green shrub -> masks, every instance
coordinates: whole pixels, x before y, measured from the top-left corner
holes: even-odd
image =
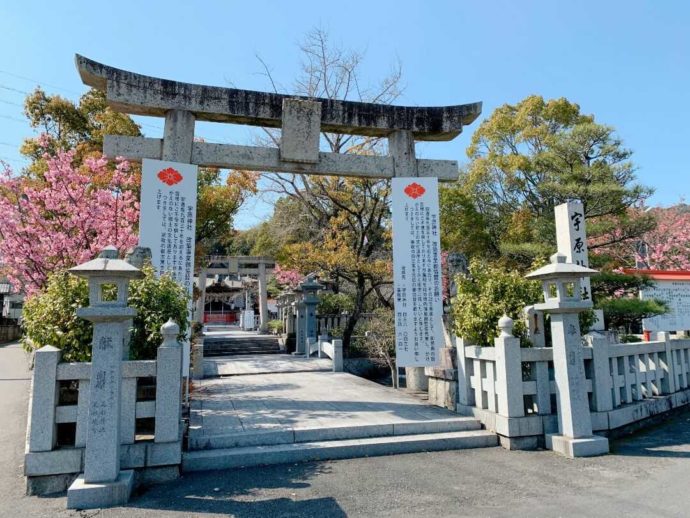
[[[87,281],[65,272],[51,274],[44,290],[27,300],[23,312],[23,325],[25,333],[22,343],[26,350],[35,350],[48,344],[62,349],[64,361],[91,361],[92,324],[76,316],[76,308],[89,306]],[[168,275],[157,277],[152,266],[147,265],[142,268],[144,278],[130,282],[129,305],[137,310],[137,315],[134,319],[130,343],[130,359],[154,359],[158,348],[162,342],[160,328],[170,317],[180,325],[180,339],[184,338],[188,324],[186,291]]]
[[[89,297],[87,284],[85,280],[65,272],[59,272],[50,276],[43,291],[27,299],[24,304],[22,325],[24,330],[22,341],[23,347],[30,351],[49,344],[63,351],[63,360],[72,362],[89,361],[91,354],[92,324],[76,316],[76,308],[88,306]]]
[[[457,295],[452,302],[452,314],[454,321],[454,330],[457,335],[467,340],[473,345],[492,346],[494,338],[499,334],[497,326],[498,321],[505,313],[514,320],[514,335],[521,338],[523,345],[528,345],[527,333],[522,314],[524,306],[543,301],[540,282],[526,280],[520,272],[473,260],[469,268],[469,276],[458,275],[456,279]]]
[[[283,321],[278,319],[274,320],[270,320],[267,324],[268,328],[272,333],[277,334],[283,333]]]

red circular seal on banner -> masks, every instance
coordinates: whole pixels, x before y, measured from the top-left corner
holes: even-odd
[[[157,176],[161,181],[169,186],[172,186],[182,181],[183,177],[180,172],[173,168],[167,168],[160,171]]]
[[[404,191],[406,195],[413,199],[420,197],[426,192],[425,188],[421,185],[415,182],[413,182],[405,187]]]

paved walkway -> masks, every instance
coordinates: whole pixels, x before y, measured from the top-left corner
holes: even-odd
[[[327,358],[311,358],[297,357],[286,354],[266,355],[232,356],[222,357],[209,357],[204,359],[204,377],[246,375],[276,373],[284,373],[326,371],[332,371],[332,361]]]
[[[690,506],[690,410],[659,427],[650,429],[630,438],[612,443],[612,454],[602,457],[570,460],[549,452],[516,452],[495,448],[415,454],[186,474],[178,480],[137,492],[127,507],[85,512],[67,511],[65,494],[41,498],[24,496],[22,469],[29,384],[26,357],[17,345],[0,347],[0,385],[4,391],[0,403],[0,413],[3,417],[3,432],[0,455],[0,517],[78,517],[95,516],[107,518],[218,517],[372,517],[458,517],[462,516],[521,517],[606,517],[610,516],[643,517],[687,517]]]
[[[346,373],[320,372],[284,372],[201,380],[194,383],[196,387],[192,395],[191,426],[200,429],[203,434],[212,435],[281,429],[321,428],[370,425],[384,425],[427,421],[437,419],[458,418],[457,414],[425,403],[403,391],[392,389]]]

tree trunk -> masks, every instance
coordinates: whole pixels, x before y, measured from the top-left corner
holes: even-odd
[[[355,301],[355,305],[352,313],[345,327],[343,334],[343,348],[345,354],[349,353],[349,350],[352,336],[356,325],[363,311],[366,286],[366,279],[359,273],[357,277]]]

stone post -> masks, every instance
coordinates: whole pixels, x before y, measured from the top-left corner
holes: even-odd
[[[205,268],[202,268],[199,273],[198,278],[199,297],[196,304],[196,321],[202,324],[204,323],[205,297],[207,277],[207,272]]]
[[[664,350],[662,366],[664,373],[664,377],[662,381],[662,393],[670,394],[678,390],[677,384],[677,380],[673,358],[674,351],[672,349],[670,339],[670,333],[666,332],[660,332],[656,338],[664,342]]]
[[[470,374],[468,371],[467,359],[465,355],[465,348],[466,344],[464,339],[456,336],[457,369],[458,373],[457,402],[457,412],[464,415],[472,415],[471,407],[475,404],[471,383]]]
[[[262,258],[258,265],[258,280],[259,302],[259,308],[260,324],[259,328],[260,332],[266,332],[268,325],[268,315],[267,292],[266,265]]]
[[[597,333],[588,333],[585,337],[588,345],[592,350],[593,392],[594,410],[598,412],[605,412],[613,409],[612,388],[612,381],[609,363],[609,344],[607,338]]]
[[[130,280],[142,276],[140,270],[122,260],[117,259],[118,253],[114,247],[108,247],[95,259],[71,269],[72,274],[88,278],[90,307],[77,309],[77,316],[93,322],[92,358],[89,391],[89,408],[84,463],[84,471],[68,489],[68,507],[81,509],[106,507],[123,504],[128,500],[133,485],[134,471],[120,471],[120,455],[121,433],[120,427],[121,411],[122,359],[125,334],[123,323],[136,315],[136,310],[127,306],[128,285]]]
[[[571,263],[566,263],[566,257],[558,252],[551,257],[551,263],[527,275],[529,279],[542,280],[545,302],[534,307],[536,311],[542,310],[550,313],[555,382],[557,390],[559,434],[550,434],[546,436],[546,444],[548,448],[570,457],[590,456],[608,453],[608,442],[606,438],[593,435],[584,368],[582,339],[579,326],[578,313],[591,307],[591,299],[584,300],[581,288],[581,279],[593,275],[597,271]]]
[[[155,429],[154,439],[155,443],[174,442],[180,440],[180,435],[182,380],[182,350],[180,342],[178,341],[179,327],[174,321],[170,320],[160,328],[164,343],[157,349],[156,390]]]
[[[507,417],[524,417],[524,408],[522,384],[522,367],[521,362],[520,339],[513,336],[513,320],[505,315],[498,321],[498,326],[501,331],[500,335],[494,340],[495,348],[496,378],[498,397],[498,414]]]
[[[343,372],[344,368],[343,351],[343,343],[341,339],[333,339],[333,353],[334,351],[333,360],[333,372]]]
[[[51,451],[55,445],[56,434],[55,415],[58,398],[57,367],[61,358],[61,350],[51,346],[45,346],[35,352],[34,359],[34,367],[32,379],[28,428],[29,432],[28,441],[28,448],[30,452],[38,452]]]

